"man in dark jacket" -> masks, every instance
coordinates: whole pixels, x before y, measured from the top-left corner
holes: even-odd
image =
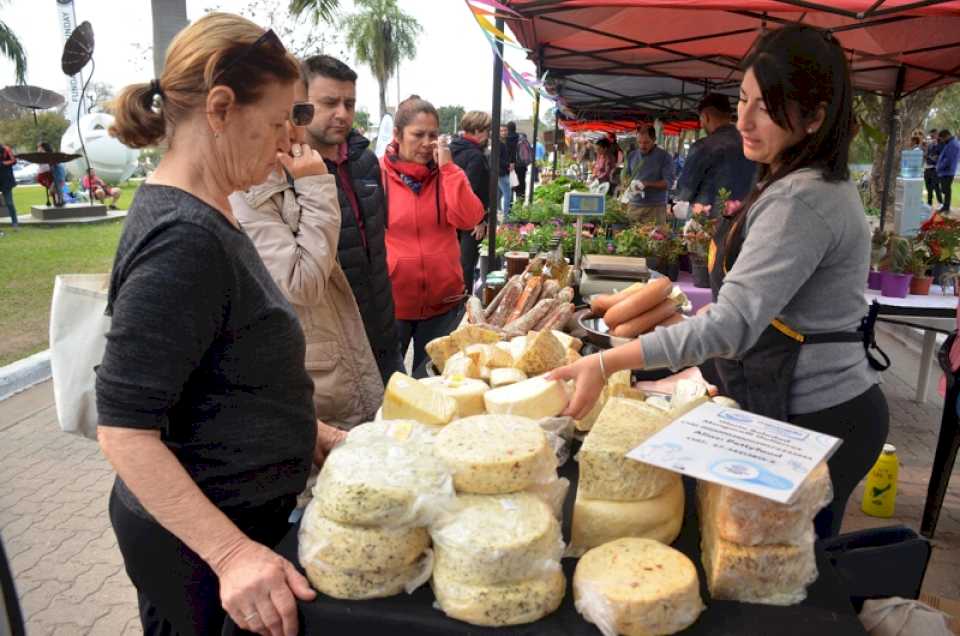
[[[486,210],[489,200],[489,188],[490,170],[487,158],[484,153],[490,135],[491,115],[480,111],[472,111],[465,114],[460,125],[464,134],[456,138],[450,144],[453,160],[465,173],[473,190]],[[465,287],[469,293],[473,293],[475,271],[479,256],[479,245],[486,233],[486,223],[482,222],[471,231],[459,231],[462,267]]]
[[[925,147],[924,152],[925,167],[924,174],[925,186],[927,193],[928,206],[932,208],[934,195],[941,207],[943,203],[943,196],[940,190],[940,182],[937,176],[937,165],[941,149],[938,139],[938,129],[932,129]]]
[[[960,142],[946,128],[939,132],[938,138],[941,149],[938,159],[936,168],[943,200],[943,204],[939,211],[949,213],[951,206],[952,187],[960,159]]]
[[[513,198],[513,187],[510,181],[510,172],[516,172],[517,152],[517,144],[519,137],[516,132],[516,122],[510,122],[500,127],[500,134],[501,144],[499,168],[499,188],[502,202],[501,207],[504,216],[504,220],[508,220]]]
[[[385,199],[378,159],[368,148],[369,141],[352,129],[355,114],[357,74],[340,60],[327,55],[318,55],[304,59],[302,71],[310,100],[314,105],[315,117],[307,129],[308,143],[324,157],[329,171],[336,179],[341,215],[341,228],[338,246],[338,260],[353,290],[372,350],[384,382],[396,371],[404,371],[395,316],[391,284],[386,261],[385,230],[387,224]]]

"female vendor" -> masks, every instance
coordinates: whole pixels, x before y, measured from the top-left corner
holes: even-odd
[[[866,349],[872,342],[872,321],[861,322],[867,311],[863,291],[868,270],[870,235],[862,204],[848,171],[848,149],[855,131],[850,73],[841,47],[829,32],[805,26],[791,26],[762,35],[744,62],[745,73],[740,90],[737,127],[742,136],[745,156],[760,165],[757,184],[738,210],[723,218],[711,247],[710,264],[715,303],[699,315],[673,326],[659,328],[628,344],[584,358],[555,372],[552,377],[576,380],[576,390],[566,414],[582,418],[596,401],[607,376],[621,369],[686,368],[716,357],[724,394],[736,399],[745,409],[843,439],[843,443],[828,462],[835,498],[814,520],[820,538],[837,535],[849,495],[878,457],[888,433],[889,410],[878,384],[880,366]]]

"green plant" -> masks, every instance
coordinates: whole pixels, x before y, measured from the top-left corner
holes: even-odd
[[[719,219],[710,217],[709,208],[694,214],[683,230],[683,241],[691,255],[705,260],[709,253],[710,246],[718,225]]]
[[[904,237],[898,236],[891,236],[887,246],[888,253],[887,256],[888,269],[891,273],[902,274],[906,272],[911,260],[912,249],[910,240]]]
[[[561,176],[552,180],[550,183],[544,184],[537,188],[534,193],[534,201],[540,201],[562,205],[565,194],[570,191],[585,191],[589,188],[582,182]]]
[[[620,201],[615,198],[607,198],[606,203],[606,210],[602,218],[603,225],[611,225],[615,224],[622,225],[628,225],[630,221],[625,212],[625,207]]]
[[[649,228],[642,226],[633,226],[616,233],[615,238],[616,254],[624,256],[648,256],[652,255],[650,247]]]
[[[685,250],[685,245],[682,237],[675,233],[669,225],[666,225],[655,228],[650,234],[650,247],[652,251],[652,255],[657,257],[661,264],[671,264],[677,262]]]
[[[916,277],[925,277],[930,266],[932,255],[930,249],[922,238],[918,238],[910,241],[910,255],[906,269]]]

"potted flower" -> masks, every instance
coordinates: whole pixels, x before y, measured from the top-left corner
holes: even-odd
[[[868,275],[868,288],[874,290],[880,290],[881,286],[881,274],[879,270],[880,264],[886,253],[886,247],[892,232],[884,232],[878,227],[872,233],[871,244],[870,271]]]
[[[650,255],[648,233],[642,226],[636,226],[627,228],[615,234],[614,242],[617,255],[624,256],[645,257]]]
[[[907,269],[912,275],[910,286],[910,294],[919,295],[928,295],[933,278],[932,276],[928,276],[928,272],[931,262],[931,253],[929,248],[922,239],[918,238],[911,242],[911,251],[910,258]]]
[[[679,276],[679,259],[685,248],[682,238],[676,235],[668,224],[654,228],[650,235],[650,247],[653,255],[657,260],[657,264],[660,272],[668,276],[669,280],[676,281]]]
[[[683,240],[689,254],[694,286],[702,288],[710,287],[708,260],[711,245],[718,221],[710,217],[710,206],[703,207],[695,206],[691,218],[685,225],[683,231]]]
[[[960,220],[949,218],[935,212],[921,227],[918,238],[923,240],[930,249],[933,269],[934,282],[941,284],[944,274],[957,271],[957,263],[960,259]]]
[[[912,250],[909,239],[899,236],[891,236],[887,246],[887,255],[886,260],[888,269],[882,273],[881,289],[883,296],[898,298],[905,298],[909,292],[912,275],[907,270],[910,263]]]

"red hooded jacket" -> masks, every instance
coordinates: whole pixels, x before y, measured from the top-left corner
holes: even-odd
[[[424,165],[400,160],[395,147],[391,144],[381,161],[381,165],[388,210],[386,237],[387,261],[393,292],[397,320],[423,320],[445,313],[458,304],[465,293],[457,230],[471,230],[483,220],[484,210],[462,169],[452,162],[438,169],[435,164]]]

